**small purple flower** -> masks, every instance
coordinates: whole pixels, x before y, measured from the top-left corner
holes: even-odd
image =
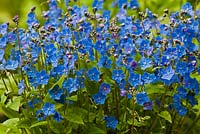
[[[124,98],[127,94],[127,91],[123,89],[120,89],[120,96],[124,96]]]
[[[153,104],[150,100],[149,102],[144,102],[143,105],[143,109],[146,110],[152,110],[153,106]]]

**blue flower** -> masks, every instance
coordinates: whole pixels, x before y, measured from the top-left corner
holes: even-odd
[[[75,80],[76,79],[70,78],[69,79],[64,81],[62,85],[63,88],[67,90],[68,93],[71,93],[78,90],[77,84]]]
[[[27,22],[29,29],[33,28],[34,25],[39,24],[37,20],[36,19],[35,15],[33,11],[31,11],[28,15],[28,16]]]
[[[125,66],[128,70],[132,70],[136,69],[137,65],[137,62],[132,59],[134,58],[127,58],[125,62]]]
[[[118,2],[118,7],[121,8],[123,8],[121,7],[125,4],[127,4],[128,0],[117,0]]]
[[[102,10],[103,8],[103,0],[94,0],[92,6],[93,8],[97,8],[97,10]]]
[[[123,79],[123,81],[122,79],[120,83],[117,83],[117,84],[120,89],[124,89],[127,83],[127,81]]]
[[[80,77],[76,77],[75,80],[74,80],[76,85],[78,89],[82,89],[86,86],[85,85],[84,83],[85,79]]]
[[[182,6],[181,10],[182,10],[192,16],[194,15],[194,10],[193,12],[192,5],[188,2]]]
[[[134,96],[130,93],[128,93],[127,97],[128,99],[132,99],[133,97]]]
[[[50,75],[56,78],[58,76],[62,76],[65,72],[67,75],[67,71],[64,66],[65,65],[58,65],[58,66],[53,68],[51,71]]]
[[[98,63],[99,67],[100,67],[109,68],[107,69],[111,68],[112,64],[112,60],[107,57],[108,56],[104,56],[102,57],[101,57],[99,62]]]
[[[152,74],[145,72],[144,73],[142,76],[142,80],[145,84],[149,84],[155,81],[153,80],[156,80],[156,78],[155,74]]]
[[[185,89],[181,86],[182,87],[180,87],[176,90],[178,90],[178,95],[182,98],[186,98],[187,94],[187,90]]]
[[[68,7],[69,1],[71,0],[65,0],[66,7]]]
[[[122,70],[113,70],[112,75],[112,79],[114,80],[118,83],[120,83],[125,77],[125,76]]]
[[[25,87],[24,80],[21,80],[19,84],[18,85],[18,94],[21,95],[24,91]]]
[[[5,67],[7,70],[13,70],[17,69],[18,65],[19,64],[17,60],[7,60]]]
[[[0,34],[5,35],[8,31],[8,23],[4,23],[0,25]]]
[[[53,87],[54,88],[48,91],[51,99],[56,100],[60,100],[61,95],[63,94],[63,90],[58,87],[60,86],[57,85]]]
[[[63,118],[57,111],[54,115],[54,117],[53,117],[55,121],[60,122]]]
[[[104,116],[103,118],[106,122],[106,126],[107,128],[111,128],[111,129],[115,130],[118,124],[118,120],[113,116],[107,117],[109,116]]]
[[[76,73],[76,77],[84,77],[85,69],[79,69],[81,70],[77,70]]]
[[[102,83],[99,88],[99,91],[104,95],[106,95],[110,93],[111,89],[110,85],[106,83]]]
[[[35,81],[37,84],[38,85],[43,85],[41,84],[46,85],[47,85],[48,82],[50,77],[49,77],[48,73],[47,75],[45,70],[40,71],[42,72],[37,72],[35,77]]]
[[[28,106],[32,109],[34,108],[34,105],[42,103],[41,100],[38,99],[38,98],[34,98],[28,102]]]
[[[176,45],[177,57],[180,58],[186,54],[186,48],[185,47],[180,45]]]
[[[104,55],[105,54],[107,49],[106,48],[106,42],[102,40],[101,41],[97,41],[94,47],[101,55]]]
[[[140,52],[142,52],[146,51],[150,48],[150,44],[149,40],[141,39],[143,38],[139,38],[136,40],[136,44],[139,48]]]
[[[162,70],[162,74],[161,78],[165,80],[171,80],[175,73],[175,71],[171,68],[173,67],[170,66],[166,67],[166,68]]]
[[[0,63],[3,59],[4,55],[4,50],[2,49],[0,49]]]
[[[142,70],[144,70],[152,66],[153,64],[152,60],[149,58],[142,57],[140,61],[139,60],[139,64]]]
[[[164,55],[170,59],[170,60],[178,58],[177,57],[177,52],[176,48],[170,47],[166,49],[163,53],[163,55]]]
[[[146,93],[147,92],[138,92],[136,95],[136,100],[137,104],[143,106],[145,102],[146,103],[151,101],[150,100]]]
[[[183,76],[187,73],[188,73],[187,63],[185,62],[178,62],[176,65],[176,70],[175,71]]]
[[[128,81],[129,82],[131,86],[135,87],[142,84],[141,79],[141,75],[137,74],[133,73],[135,72],[130,72],[129,78]]]
[[[41,121],[46,119],[46,115],[45,117],[43,110],[37,110],[36,113],[37,118],[40,122]]]
[[[89,69],[87,73],[88,77],[89,75],[90,80],[95,81],[99,81],[100,74],[99,69],[98,71],[96,67],[92,67],[94,68]]]
[[[56,111],[55,110],[55,105],[50,103],[46,102],[43,107],[42,110],[45,116],[55,115]]]
[[[139,8],[138,0],[131,0],[129,4],[129,6],[132,10],[133,9]]]
[[[198,104],[198,103],[194,96],[192,95],[187,95],[187,99],[186,99],[192,106],[192,107]]]
[[[97,93],[93,95],[93,99],[96,104],[104,104],[105,102],[106,96],[104,95],[100,92]]]
[[[173,97],[173,105],[175,109],[178,113],[179,115],[184,116],[187,114],[187,109],[186,108],[182,106],[181,101],[181,97],[177,94],[176,93]]]
[[[110,10],[104,10],[103,13],[103,18],[107,21],[105,22],[109,22],[110,18],[110,12],[111,14]]]
[[[195,94],[198,94],[199,90],[199,86],[198,82],[195,78],[191,78],[189,75],[188,73],[187,76],[186,74],[182,82],[184,88],[192,90],[194,90]]]

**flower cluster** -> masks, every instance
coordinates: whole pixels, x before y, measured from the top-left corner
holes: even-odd
[[[189,108],[193,108],[197,103],[196,97],[199,93],[199,81],[191,75],[198,73],[200,76],[200,68],[199,64],[200,56],[199,50],[200,34],[200,10],[194,11],[190,3],[183,5],[181,11],[170,14],[166,9],[163,16],[159,17],[148,9],[144,12],[138,12],[139,5],[137,0],[117,0],[113,2],[112,6],[118,6],[119,10],[115,17],[111,17],[111,11],[103,9],[104,0],[94,0],[92,6],[94,11],[89,13],[89,9],[85,6],[80,7],[75,5],[71,7],[68,0],[66,0],[67,9],[63,10],[59,8],[56,0],[49,0],[49,11],[42,12],[46,23],[42,24],[37,20],[34,7],[29,13],[27,21],[28,29],[22,29],[17,27],[11,30],[8,23],[0,24],[0,71],[5,72],[20,76],[16,81],[19,95],[23,95],[31,104],[30,108],[40,108],[35,113],[35,117],[40,121],[52,117],[59,122],[65,118],[65,111],[55,107],[56,104],[63,104],[63,108],[84,104],[80,107],[86,108],[85,102],[89,105],[99,106],[95,109],[102,109],[103,105],[105,114],[110,115],[103,118],[106,122],[106,126],[114,130],[119,123],[120,109],[119,105],[123,99],[127,99],[129,105],[136,105],[143,108],[143,110],[152,110],[155,105],[163,108],[164,99],[168,101],[168,109],[172,104],[172,109],[176,110],[179,115],[185,116]],[[163,96],[157,96],[158,93],[153,91],[153,88],[146,90],[150,86],[157,88],[162,86]],[[156,95],[159,99],[160,105],[154,104]],[[79,104],[73,100],[74,96],[78,97]],[[19,18],[15,16],[14,20],[17,26]],[[129,11],[138,17],[128,15]],[[89,109],[96,110],[91,106],[89,106]],[[41,101],[33,101],[38,98]]]

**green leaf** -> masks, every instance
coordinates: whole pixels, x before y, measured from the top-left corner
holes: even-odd
[[[90,128],[89,127],[89,132],[87,133],[92,134],[106,134],[106,131],[95,126],[94,126]]]
[[[78,99],[77,95],[73,95],[73,96],[68,97],[65,99],[72,101],[77,101]]]
[[[57,110],[63,107],[65,105],[57,103],[55,106],[56,111]]]
[[[62,87],[62,83],[64,82],[66,75],[62,75],[58,81],[53,85],[51,89],[55,86],[58,85],[61,89]]]
[[[24,120],[20,120],[18,121],[16,126],[19,128],[30,128],[31,126],[31,120],[29,119],[22,119]]]
[[[13,118],[9,119],[3,122],[2,124],[3,124],[10,127],[16,126],[16,125],[19,120],[19,118]]]
[[[146,90],[147,94],[157,94],[155,93],[160,94],[165,93],[165,89],[164,89],[163,85],[157,84],[150,84],[146,85]]]
[[[42,122],[37,122],[30,126],[32,127],[29,128],[33,128],[38,126],[47,125],[47,121],[40,121]]]
[[[8,107],[3,106],[5,105],[0,104],[0,112],[1,112],[7,116],[9,118],[14,118],[19,117],[19,113],[15,111]]]
[[[11,98],[6,106],[7,107],[11,108],[12,110],[19,111],[20,104],[21,98],[20,96],[14,96],[11,101]]]
[[[164,119],[171,123],[172,123],[172,121],[170,113],[167,111],[163,111],[161,112],[157,115]]]
[[[60,127],[62,127],[62,125],[58,125],[56,121],[56,123],[54,122],[50,122],[50,126],[51,132],[52,130],[55,134],[59,134],[63,132],[60,132],[64,129]]]
[[[21,134],[21,131],[15,127],[13,126],[8,126],[4,124],[0,124],[0,134]]]
[[[2,93],[1,98],[1,103],[4,104],[6,102],[7,98],[8,97],[4,95],[6,94]]]
[[[0,134],[6,134],[7,129],[8,129],[10,128],[5,125],[1,124],[0,125]]]
[[[69,112],[71,113],[66,113],[68,114],[64,117],[69,121],[77,124],[84,124],[82,117],[80,114],[75,114],[77,113]]]

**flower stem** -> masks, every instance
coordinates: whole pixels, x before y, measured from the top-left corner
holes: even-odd
[[[186,131],[185,134],[189,134],[192,129],[199,120],[200,119],[200,115],[198,115],[191,125]]]
[[[50,123],[50,119],[49,116],[47,121],[48,123],[48,134],[51,134]]]

